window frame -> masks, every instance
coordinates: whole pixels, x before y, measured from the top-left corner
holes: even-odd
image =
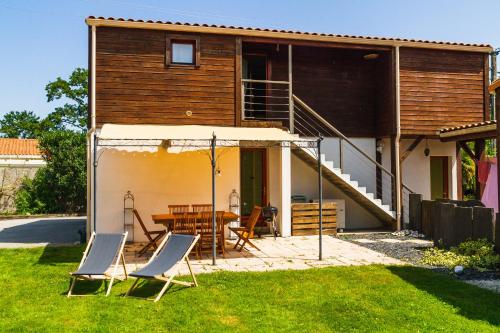
[[[196,68],[200,67],[200,40],[199,36],[185,35],[179,35],[167,34],[166,40],[166,44],[165,61],[167,67],[192,67]],[[189,63],[173,62],[173,44],[189,44],[193,45],[193,62]]]

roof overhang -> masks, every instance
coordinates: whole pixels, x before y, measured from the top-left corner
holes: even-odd
[[[449,128],[440,130],[439,135],[441,141],[467,141],[477,139],[487,139],[496,138],[497,134],[497,125],[495,120],[480,123],[476,123],[453,128]]]
[[[203,33],[238,36],[245,37],[256,37],[289,40],[307,41],[354,44],[363,45],[389,46],[394,47],[398,46],[405,47],[448,50],[488,53],[493,52],[493,47],[486,45],[425,41],[394,38],[384,38],[357,36],[349,36],[326,34],[263,29],[210,25],[186,24],[156,21],[129,20],[121,19],[112,19],[88,17],[85,21],[89,26],[146,29],[193,33]]]
[[[488,90],[490,94],[494,94],[499,87],[500,89],[500,79],[497,79],[491,83],[488,88]]]
[[[317,138],[301,138],[284,130],[276,128],[230,127],[195,125],[128,125],[104,124],[97,136],[98,140],[98,146],[112,148],[120,150],[131,151],[156,152],[160,148],[165,148],[168,152],[177,153],[189,151],[210,149],[214,136],[216,147],[267,147],[284,146],[315,147]]]

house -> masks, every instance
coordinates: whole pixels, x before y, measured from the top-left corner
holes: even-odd
[[[103,231],[117,231],[123,228],[123,195],[130,190],[135,196],[135,205],[145,217],[166,210],[167,204],[210,203],[210,163],[205,150],[185,149],[174,151],[171,142],[210,139],[209,133],[221,133],[241,142],[268,136],[280,144],[261,147],[236,145],[220,150],[217,162],[217,209],[228,209],[231,191],[236,190],[240,197],[241,216],[248,215],[253,205],[278,205],[281,235],[293,235],[290,206],[292,200],[318,201],[317,160],[312,151],[296,142],[323,136],[321,163],[323,178],[323,198],[345,205],[344,229],[401,228],[407,218],[408,196],[411,192],[421,193],[425,199],[444,197],[456,199],[460,196],[459,178],[458,143],[440,141],[439,129],[489,120],[488,74],[490,46],[486,45],[312,33],[226,26],[88,17],[90,91],[88,203],[91,228]]]
[[[7,213],[15,211],[15,195],[25,178],[33,178],[37,170],[46,164],[42,157],[41,153],[38,148],[38,140],[34,139],[0,138],[0,212]]]

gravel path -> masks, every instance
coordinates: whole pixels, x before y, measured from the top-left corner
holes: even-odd
[[[407,236],[397,235],[388,232],[386,233],[347,233],[338,235],[339,238],[384,254],[391,257],[404,261],[416,266],[424,267],[443,274],[451,274],[456,278],[465,282],[471,284],[500,293],[500,272],[481,272],[469,270],[465,270],[463,274],[457,275],[451,273],[449,269],[441,267],[435,267],[424,265],[420,262],[425,249],[433,246],[432,241]]]
[[[345,234],[339,234],[338,237],[343,240],[349,241],[400,260],[416,265],[421,266],[420,259],[422,258],[423,250],[433,246],[432,242],[427,240],[415,238],[407,236],[399,236],[388,233],[349,233]]]

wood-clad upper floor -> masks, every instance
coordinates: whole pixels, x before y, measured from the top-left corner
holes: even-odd
[[[165,60],[166,35],[163,31],[116,28],[100,28],[96,40],[96,120],[98,127],[104,123],[127,124],[192,124],[235,125],[234,93],[235,89],[235,39],[228,36],[204,35],[200,37],[200,63],[198,67],[194,66],[175,65],[167,66]]]
[[[489,99],[486,89],[488,85],[488,57],[480,53],[402,48],[400,52],[400,83],[401,127],[403,135],[434,135],[438,129],[483,121],[489,116]]]
[[[396,85],[395,50],[390,44],[369,44],[366,40],[355,42],[309,40],[260,36],[245,36],[237,33],[231,34],[219,29],[191,30],[173,24],[168,30],[141,25],[138,29],[128,26],[109,26],[96,23],[95,104],[96,125],[100,126],[105,123],[128,124],[201,124],[235,126],[241,124],[242,110],[241,91],[242,59],[250,54],[265,54],[269,63],[267,80],[289,80],[288,44],[292,44],[292,92],[346,135],[356,137],[387,137],[395,134]],[[400,45],[400,89],[401,131],[403,136],[429,135],[434,137],[440,128],[481,121],[488,115],[488,58],[485,52],[486,46],[451,45],[445,50],[433,44],[428,47],[413,43]],[[197,65],[177,65],[168,63],[171,39],[197,40]],[[366,54],[378,54],[374,59],[365,58]]]

